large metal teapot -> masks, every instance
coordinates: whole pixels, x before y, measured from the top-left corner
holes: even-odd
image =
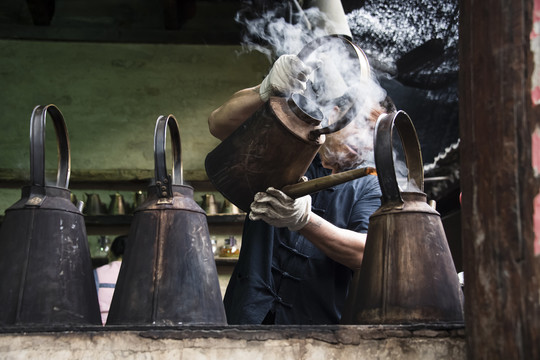
[[[70,155],[68,134],[64,119],[59,109],[53,104],[45,106],[37,106],[32,113],[30,139],[30,185],[23,187],[21,199],[7,210],[0,232],[0,305],[0,325],[27,325],[92,324],[101,325],[100,313],[84,219],[80,211],[71,201],[71,194],[68,188],[70,173]],[[53,121],[57,139],[59,158],[56,185],[45,185],[45,129],[47,113]]]
[[[154,138],[155,172],[154,184],[149,186],[148,195],[144,203],[135,210],[127,241],[126,249],[106,324],[151,324],[160,326],[186,324],[227,324],[205,212],[193,199],[193,188],[183,184],[179,127],[175,118],[170,115],[158,117],[156,124]],[[165,142],[168,127],[170,131],[173,160],[172,176],[168,175],[166,165]]]
[[[367,240],[361,269],[354,274],[341,323],[350,324],[382,324],[463,322],[462,293],[439,213],[426,203],[426,196],[423,192],[423,167],[419,142],[412,122],[405,112],[401,111],[380,117],[375,128],[375,159],[377,172],[382,193],[382,206],[370,216]],[[393,155],[392,135],[394,128],[398,130],[405,153],[408,176],[409,188],[402,192],[397,182]]]

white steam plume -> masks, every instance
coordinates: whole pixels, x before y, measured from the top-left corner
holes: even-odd
[[[374,116],[373,112],[386,97],[386,92],[380,86],[370,72],[364,71],[362,75],[359,57],[351,48],[342,41],[332,41],[314,50],[304,62],[310,65],[317,62],[323,64],[310,77],[312,85],[305,95],[315,100],[323,112],[328,116],[334,107],[347,108],[356,103],[356,116],[353,123],[344,129],[327,137],[327,141],[334,136],[342,143],[344,148],[352,149],[363,160],[355,161],[346,160],[351,156],[349,151],[337,151],[333,154],[328,154],[336,162],[344,162],[346,167],[354,167],[366,160],[371,164],[373,163],[373,127],[380,110],[379,108]],[[271,63],[282,54],[297,54],[308,44],[315,39],[332,34],[328,30],[336,28],[317,7],[311,7],[302,12],[286,10],[287,2],[274,4],[274,8],[254,16],[247,10],[240,10],[235,19],[244,26],[245,33],[242,46],[244,51],[258,51],[266,55]],[[284,12],[289,15],[287,19],[283,16]]]

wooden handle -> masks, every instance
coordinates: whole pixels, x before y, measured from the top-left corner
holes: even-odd
[[[292,198],[297,198],[320,191],[327,188],[349,181],[369,175],[377,175],[376,169],[371,167],[366,167],[364,168],[355,169],[307,181],[285,186],[282,190],[284,193]]]

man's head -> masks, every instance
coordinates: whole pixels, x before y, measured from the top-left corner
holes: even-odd
[[[113,242],[110,249],[110,254],[113,260],[122,258],[123,255],[125,250],[127,235],[123,235],[116,237]]]
[[[330,169],[335,173],[355,168],[367,162],[373,162],[373,134],[377,120],[381,114],[392,112],[396,110],[392,101],[387,97],[385,100],[373,108],[368,116],[357,115],[362,119],[357,119],[342,129],[334,133],[326,135],[326,140],[319,151],[323,167]],[[334,120],[339,111],[337,107],[334,111]]]

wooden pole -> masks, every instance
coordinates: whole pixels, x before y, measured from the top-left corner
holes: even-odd
[[[532,168],[533,150],[532,138],[536,127],[540,125],[540,112],[531,99],[531,79],[534,67],[530,41],[533,19],[533,0],[470,1],[460,0],[460,127],[461,185],[463,194],[462,211],[462,232],[465,281],[465,306],[468,359],[540,359],[540,254],[534,249],[535,235],[533,218],[535,197],[539,194],[539,182]]]

